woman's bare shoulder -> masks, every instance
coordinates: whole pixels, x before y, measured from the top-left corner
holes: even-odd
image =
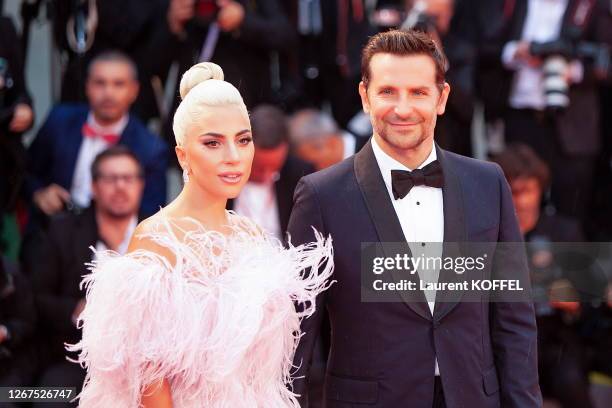
[[[170,234],[170,231],[165,231],[159,227],[164,222],[163,217],[158,213],[140,222],[135,229],[128,247],[128,253],[132,253],[141,250],[153,252],[162,256],[168,260],[173,265],[175,261],[175,257],[170,249],[158,243],[158,241],[153,237],[160,234]]]

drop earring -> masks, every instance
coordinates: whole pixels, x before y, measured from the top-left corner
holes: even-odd
[[[188,170],[185,168],[184,168],[182,173],[182,177],[185,184],[189,182],[189,177]]]

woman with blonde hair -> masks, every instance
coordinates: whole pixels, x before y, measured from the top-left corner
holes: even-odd
[[[87,288],[87,304],[79,319],[83,330],[82,340],[68,349],[80,352],[79,361],[89,371],[80,397],[81,407],[298,407],[295,395],[286,388],[291,379],[292,358],[300,336],[300,320],[312,314],[316,295],[327,288],[333,267],[331,240],[317,234],[317,241],[306,246],[285,248],[247,219],[225,210],[227,200],[237,196],[249,177],[254,150],[247,110],[237,89],[223,79],[221,67],[211,63],[199,63],[184,74],[180,86],[182,101],[175,114],[173,128],[177,142],[176,153],[183,170],[184,187],[176,199],[137,227],[127,255],[121,256],[109,251],[96,253],[96,260],[82,282]]]

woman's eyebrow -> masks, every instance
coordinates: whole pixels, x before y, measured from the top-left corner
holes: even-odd
[[[249,133],[252,131],[249,129],[245,129],[240,131],[234,136],[240,136],[247,133]]]
[[[219,133],[213,132],[207,132],[207,133],[200,135],[200,137],[207,136],[209,136],[217,138],[225,138],[225,135]]]

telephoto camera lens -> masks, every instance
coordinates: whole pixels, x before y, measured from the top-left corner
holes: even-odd
[[[563,110],[568,107],[570,102],[568,93],[569,89],[569,85],[564,75],[567,69],[568,63],[566,59],[561,56],[551,56],[546,58],[543,65],[543,70],[544,80],[543,85],[546,105],[549,110],[556,111]]]

